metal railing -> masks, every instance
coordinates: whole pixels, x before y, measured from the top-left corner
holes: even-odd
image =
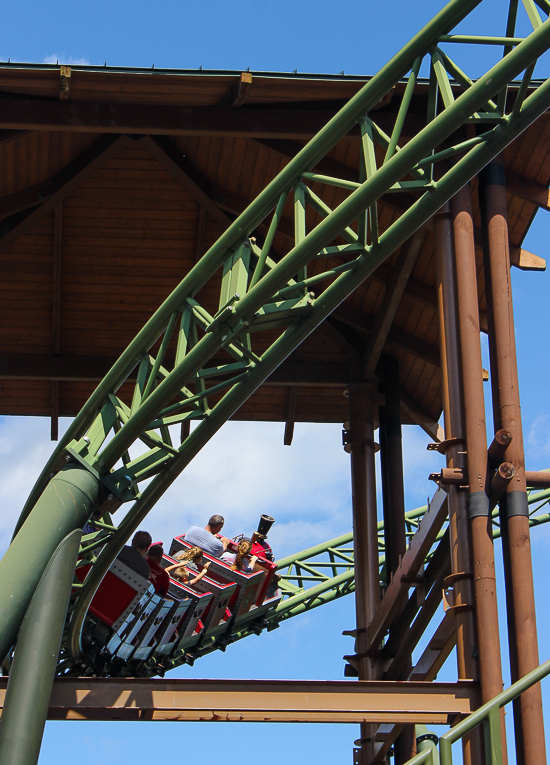
[[[550,674],[550,660],[548,660],[534,670],[513,684],[506,690],[482,706],[440,737],[438,747],[431,747],[419,753],[405,764],[408,765],[452,765],[453,761],[452,746],[478,726],[482,724],[487,765],[503,765],[503,746],[500,709],[514,700],[531,687],[545,678]]]

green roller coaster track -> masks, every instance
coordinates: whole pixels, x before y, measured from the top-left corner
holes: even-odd
[[[92,596],[123,546],[172,483],[207,442],[300,343],[383,262],[493,158],[550,107],[550,80],[532,79],[537,61],[550,48],[550,19],[549,0],[523,0],[532,33],[517,37],[518,1],[500,3],[500,38],[453,33],[483,0],[452,0],[438,15],[383,67],[257,197],[190,271],[126,349],[77,416],[44,469],[25,506],[10,547],[0,565],[0,609],[4,615],[0,636],[0,653],[4,658],[16,641],[17,632],[43,571],[63,539],[94,515],[98,532],[83,538],[79,562],[93,564],[70,609],[64,643],[75,662],[81,657],[81,633]],[[280,562],[284,597],[269,626],[354,590],[351,535]],[[361,132],[361,158],[356,182],[314,173],[315,165],[353,128]],[[424,128],[404,144],[401,134],[421,67],[429,69],[429,94]],[[455,49],[474,42],[486,47],[495,64],[481,77],[468,76],[455,61]],[[389,134],[377,124],[374,108],[391,89],[404,80],[406,85],[394,126]],[[287,201],[293,205],[295,242],[289,253],[277,261],[271,247]],[[410,205],[382,231],[376,203],[382,195],[409,190]],[[338,188],[342,201],[331,210],[315,191],[325,184]],[[214,315],[199,302],[199,292],[206,286],[220,297]],[[268,222],[268,233],[260,247],[252,235],[262,220]],[[476,137],[464,140],[463,126],[474,126]],[[422,512],[406,517],[412,530]],[[21,563],[31,557],[35,562],[31,572]],[[311,210],[316,214],[317,224],[309,228]]]

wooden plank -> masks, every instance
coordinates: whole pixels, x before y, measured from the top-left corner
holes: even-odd
[[[362,359],[363,375],[367,380],[373,375],[383,350],[384,346],[400,304],[407,283],[424,242],[425,238],[425,234],[416,234],[407,241],[401,248],[397,262],[393,270],[392,278],[386,287],[384,299],[381,307],[377,312],[377,317],[372,329]]]
[[[187,158],[180,154],[170,140],[162,138],[152,138],[148,136],[141,140],[151,153],[173,176],[182,186],[214,219],[225,226],[229,225],[230,220],[212,200],[208,191],[208,182],[190,162]]]
[[[317,110],[264,108],[252,105],[246,109],[226,109],[214,107],[206,108],[158,104],[153,110],[149,105],[92,102],[56,102],[39,99],[28,100],[6,96],[3,100],[4,107],[0,121],[0,129],[39,130],[78,132],[94,132],[114,134],[185,135],[203,135],[217,136],[232,135],[244,137],[270,137],[309,138],[316,134],[330,119],[334,112]]]
[[[25,233],[38,221],[48,214],[86,178],[104,164],[111,155],[116,152],[120,144],[128,140],[124,137],[115,138],[110,135],[102,138],[76,160],[59,173],[53,181],[47,199],[24,215],[21,220],[16,214],[13,220],[7,219],[2,226],[3,231],[0,240],[0,251],[6,251],[18,237]]]

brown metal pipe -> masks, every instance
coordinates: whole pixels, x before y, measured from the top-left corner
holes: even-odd
[[[514,477],[516,472],[513,463],[509,462],[503,462],[498,468],[491,479],[490,486],[491,500],[491,504],[496,506],[507,489],[510,482]]]
[[[488,463],[490,468],[497,468],[500,463],[504,461],[504,456],[509,445],[511,444],[513,437],[511,432],[505,429],[501,429],[496,432],[492,442],[488,450]]]
[[[451,201],[455,250],[456,277],[459,311],[460,349],[462,361],[462,373],[469,487],[468,509],[472,546],[476,619],[482,704],[502,691],[502,677],[493,543],[488,495],[486,490],[487,472],[487,447],[480,339],[478,293],[471,195],[469,186],[464,186]]]
[[[544,471],[525,471],[526,485],[530,488],[550,488],[550,472]]]
[[[383,505],[386,582],[390,582],[406,550],[405,503],[403,472],[402,435],[399,375],[399,365],[397,360],[390,356],[382,356],[376,370],[380,380],[379,390],[384,396],[384,404],[378,408],[379,421],[380,459]],[[403,765],[416,753],[415,740],[415,726],[404,726],[394,745],[394,765]],[[412,668],[412,663],[409,657],[406,675]]]
[[[429,479],[446,486],[464,486],[467,481],[463,467],[455,467],[453,468],[444,468],[438,473],[430,474]]]
[[[494,161],[480,175],[480,199],[481,203],[485,277],[488,314],[494,423],[496,431],[503,428],[510,431],[512,439],[505,452],[505,460],[514,464],[515,475],[506,488],[505,498],[501,503],[501,519],[508,617],[511,672],[513,682],[539,666],[525,470],[512,303],[509,246],[503,165]],[[546,764],[543,715],[540,685],[524,693],[514,705],[514,721],[516,734],[518,762],[527,765]]]
[[[465,431],[458,312],[452,223],[449,205],[445,205],[434,218],[437,299],[440,327],[440,348],[444,410],[445,439],[454,439],[445,450],[447,466],[441,472],[441,478],[452,477],[448,485],[449,533],[451,552],[451,570],[453,575],[458,575],[454,585],[455,605],[468,608],[456,608],[455,613],[458,677],[479,680],[478,652],[473,608],[474,596],[471,577],[472,567],[472,553],[469,535],[467,508],[467,494],[459,486],[463,483],[466,470],[463,442]],[[483,762],[480,737],[475,733],[463,743],[463,761],[468,764]]]
[[[399,363],[392,357],[383,355],[377,368],[381,381],[379,390],[384,394],[384,405],[379,407],[379,421],[380,453],[386,559],[386,576],[388,583],[393,573],[397,570],[401,558],[406,550],[405,515],[405,504],[403,474],[402,434],[399,386]]]
[[[375,680],[381,678],[382,670],[375,660],[367,655],[367,627],[373,618],[380,600],[380,590],[378,560],[378,542],[375,461],[374,422],[373,404],[374,390],[372,385],[367,383],[354,383],[347,390],[350,413],[348,439],[351,467],[355,573],[356,633],[355,649],[358,656],[357,666],[360,680]],[[376,727],[368,723],[362,723],[361,731],[360,765],[368,765],[374,758],[374,735]]]

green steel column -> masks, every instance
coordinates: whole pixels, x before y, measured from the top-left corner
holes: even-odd
[[[80,542],[81,534],[79,529],[67,535],[58,546],[46,568],[26,613],[19,633],[0,726],[0,762],[4,765],[35,765],[38,760],[43,731],[47,715],[63,629]]]
[[[0,613],[2,617],[0,628],[0,659],[4,658],[14,644],[25,613],[49,561],[60,543],[70,532],[81,529],[99,502],[100,486],[99,479],[83,468],[69,465],[53,477],[0,562]]]
[[[439,765],[439,754],[437,750],[438,737],[427,729],[426,725],[416,725],[416,739],[417,751],[419,754],[426,751],[431,751],[431,758],[430,762],[434,765]]]

